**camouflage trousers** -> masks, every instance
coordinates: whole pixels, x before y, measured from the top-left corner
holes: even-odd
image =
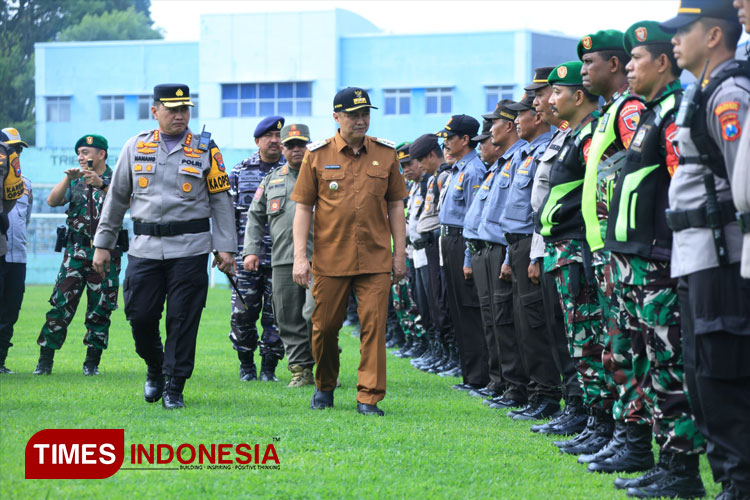
[[[230,321],[231,330],[229,336],[235,350],[255,352],[259,342],[257,324],[259,317],[262,328],[262,335],[260,339],[260,356],[271,355],[279,359],[284,358],[284,347],[276,325],[272,307],[272,268],[268,266],[260,266],[257,271],[239,271],[242,267],[242,258],[236,258],[238,271],[236,278],[237,286],[247,305],[246,310],[236,291],[232,291],[232,311]]]
[[[612,257],[612,263],[622,281],[615,288],[617,310],[616,315],[619,332],[627,332],[628,342],[613,343],[611,350],[613,358],[630,356],[632,362],[621,367],[616,377],[622,416],[627,422],[652,423],[655,438],[662,450],[680,453],[703,453],[705,446],[705,439],[699,431],[691,411],[684,381],[679,301],[676,289],[678,280],[670,278],[670,267],[668,262],[649,261],[638,257],[614,253]]]
[[[593,268],[597,291],[597,295],[602,311],[599,340],[601,347],[601,369],[598,373],[600,381],[602,407],[615,413],[618,400],[617,382],[615,380],[616,364],[611,354],[611,345],[618,343],[629,344],[629,337],[618,328],[614,312],[617,310],[615,302],[616,298],[615,289],[619,282],[617,276],[617,268],[612,265],[609,252],[600,249],[594,256],[594,264]],[[627,363],[628,359],[618,359],[623,363]]]
[[[85,288],[87,292],[87,308],[85,318],[86,333],[83,340],[84,345],[102,349],[107,349],[111,314],[117,307],[121,253],[117,250],[111,252],[110,270],[104,281],[92,266],[93,250],[90,252],[89,259],[78,258],[69,246],[65,251],[63,259],[49,303],[53,306],[46,316],[46,320],[37,339],[38,345],[60,350],[65,341],[68,328],[74,316]]]
[[[414,268],[410,260],[407,264],[407,269],[412,273],[396,284],[392,285],[393,305],[400,324],[406,339],[413,338],[421,338],[425,333],[422,324],[416,301],[413,294],[414,290],[412,281],[415,279],[413,273]]]
[[[565,318],[565,327],[571,356],[578,372],[578,379],[582,387],[584,402],[588,407],[604,408],[602,381],[602,333],[601,328],[602,312],[596,288],[587,283],[581,263],[569,263],[556,268],[552,271],[556,284]]]

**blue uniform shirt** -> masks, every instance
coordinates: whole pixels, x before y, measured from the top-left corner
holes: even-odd
[[[501,156],[497,163],[496,172],[494,181],[487,195],[488,201],[485,205],[482,215],[478,230],[479,239],[489,242],[507,245],[501,225],[500,221],[513,175],[512,161],[515,153],[527,144],[526,141],[518,140]]]
[[[463,228],[465,215],[473,199],[475,192],[479,187],[487,170],[476,151],[472,150],[452,166],[450,181],[446,187],[446,194],[439,212],[439,224]]]
[[[478,233],[478,228],[482,219],[482,215],[488,196],[487,196],[496,177],[498,162],[496,161],[490,168],[481,185],[473,199],[464,219],[463,233],[464,239],[480,239]],[[465,254],[464,267],[471,267],[471,253],[467,246],[465,250]]]
[[[500,220],[503,233],[526,234],[531,235],[534,230],[532,219],[531,195],[532,185],[538,162],[538,158],[545,150],[552,137],[551,131],[539,136],[522,148],[515,152],[512,162],[513,175],[506,202]]]

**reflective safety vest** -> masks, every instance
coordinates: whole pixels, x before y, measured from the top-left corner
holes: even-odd
[[[647,109],[642,113],[639,126],[627,151],[625,162],[618,179],[609,206],[609,215],[605,248],[623,253],[638,255],[645,258],[667,259],[671,251],[672,239],[672,231],[668,228],[665,213],[669,205],[668,190],[671,179],[666,163],[666,152],[662,144],[664,129],[669,122],[667,118],[676,114],[682,95],[682,89],[678,85],[669,89],[657,100],[647,104]]]

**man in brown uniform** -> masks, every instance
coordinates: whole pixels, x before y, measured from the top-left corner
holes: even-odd
[[[366,90],[348,87],[335,95],[333,116],[340,128],[335,136],[309,145],[291,199],[297,202],[294,224],[294,254],[293,277],[297,284],[307,288],[314,274],[313,294],[314,300],[312,349],[316,364],[316,390],[311,401],[311,409],[333,408],[333,395],[339,370],[338,333],[345,316],[350,290],[354,290],[358,300],[358,313],[361,324],[361,358],[358,370],[357,412],[368,415],[385,415],[376,405],[384,398],[386,385],[385,334],[389,286],[400,281],[405,272],[405,224],[403,200],[407,195],[406,185],[401,175],[393,142],[365,135],[369,127],[371,102]],[[315,206],[315,215],[312,271],[306,255],[306,243]],[[393,253],[391,249],[391,234],[393,238]]]

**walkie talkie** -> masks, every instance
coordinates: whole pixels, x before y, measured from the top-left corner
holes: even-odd
[[[706,59],[706,63],[698,81],[690,85],[685,92],[680,104],[680,105],[675,123],[679,127],[686,127],[690,125],[701,100],[703,82],[705,78],[707,70],[710,61]]]
[[[211,136],[210,132],[205,132],[205,126],[204,124],[200,137],[198,147],[199,151],[207,151],[210,143]]]

